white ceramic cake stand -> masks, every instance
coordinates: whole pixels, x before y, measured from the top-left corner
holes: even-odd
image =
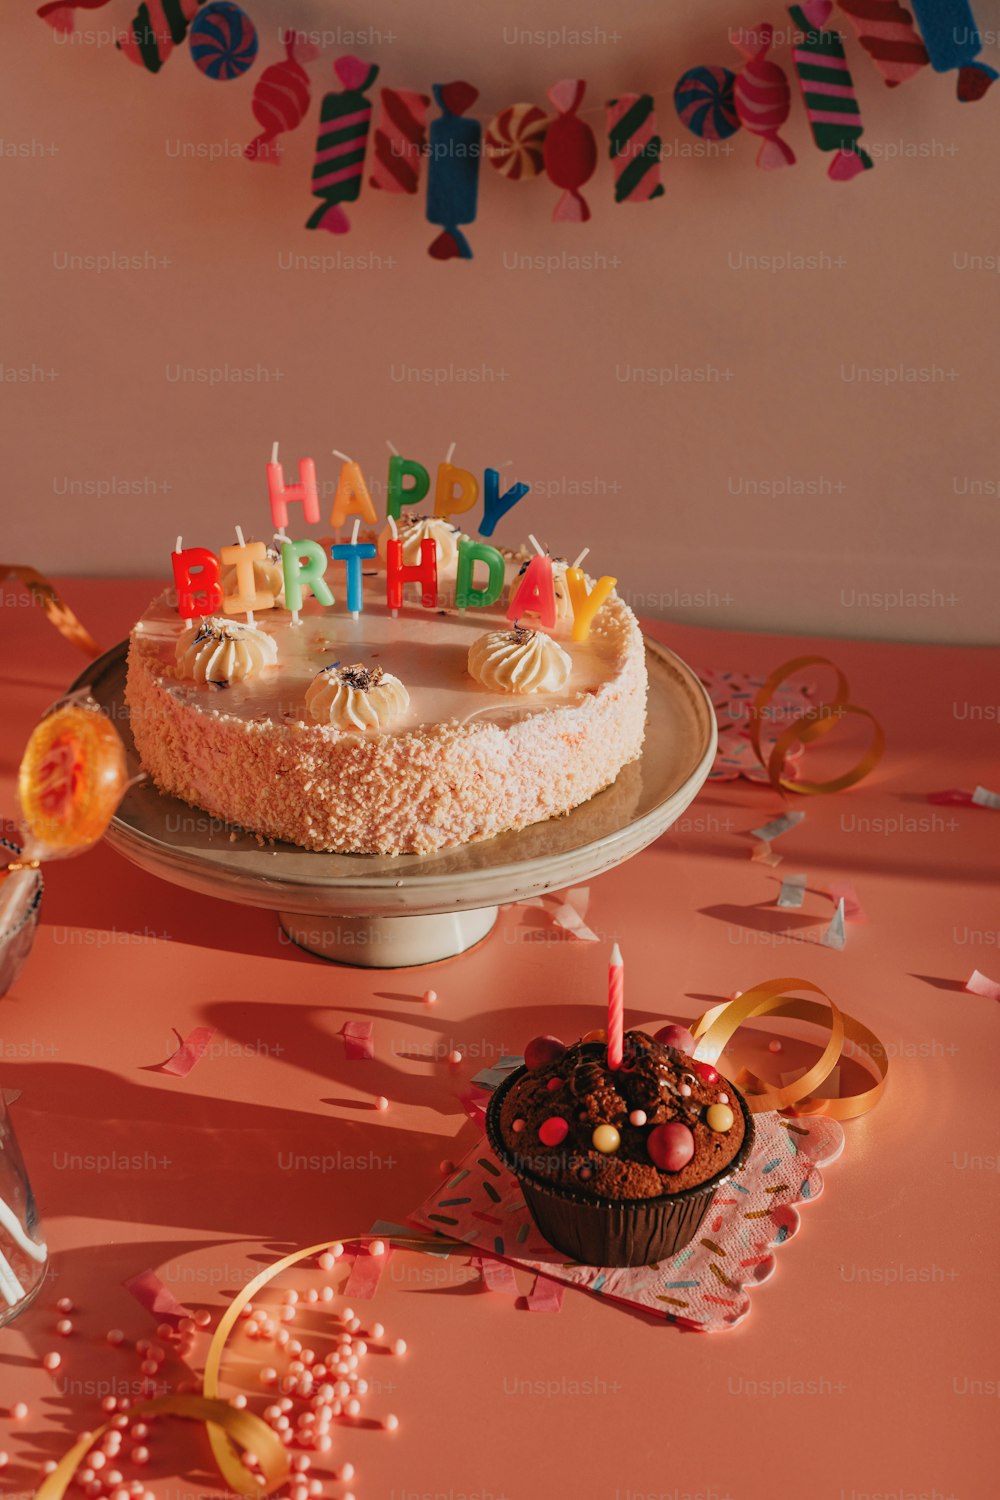
[[[625,768],[614,785],[565,816],[484,841],[426,855],[358,855],[310,852],[286,843],[264,843],[171,797],[161,795],[149,780],[129,789],[106,835],[109,844],[140,867],[200,894],[277,911],[280,926],[294,943],[321,957],[356,966],[386,968],[425,964],[461,953],[485,937],[496,922],[499,906],[591,879],[636,854],[663,833],[692,802],[714,763],[717,733],[712,705],[693,671],[665,647],[647,639],[649,698],[646,741],[640,760]],[[94,661],[73,686],[87,689],[122,731],[133,772],[140,770],[131,739],[124,699],[126,642]]]

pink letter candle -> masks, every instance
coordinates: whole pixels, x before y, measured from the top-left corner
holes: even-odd
[[[273,523],[276,529],[284,529],[289,521],[288,507],[291,502],[302,502],[304,522],[317,525],[321,519],[314,461],[308,457],[299,461],[299,484],[285,485],[283,467],[277,460],[277,443],[272,452],[272,461],[267,464],[267,481]]]
[[[172,554],[172,564],[177,596],[177,612],[186,619],[214,614],[222,607],[222,591],[220,581],[220,566],[218,558],[207,549],[199,547],[182,549],[179,536],[176,549]]]
[[[554,631],[556,624],[556,603],[551,559],[544,555],[536,555],[531,559],[512,593],[506,617],[513,621],[528,613],[536,614],[545,629]]]
[[[437,604],[437,546],[432,538],[424,538],[421,543],[421,562],[417,565],[403,565],[403,542],[396,537],[388,541],[386,547],[386,570],[387,606],[394,610],[403,606],[403,585],[408,582],[418,582],[422,584],[421,602],[424,608],[435,608]]]
[[[609,964],[607,1046],[608,1068],[614,1070],[621,1068],[623,1059],[624,1013],[624,980],[623,961],[619,945],[615,942]]]

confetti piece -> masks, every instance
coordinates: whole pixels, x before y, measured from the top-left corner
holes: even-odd
[[[561,1309],[565,1289],[563,1284],[555,1282],[539,1274],[526,1300],[526,1305],[529,1311],[546,1312],[557,1312]]]
[[[488,1291],[510,1296],[517,1296],[517,1285],[515,1276],[511,1267],[503,1262],[483,1257],[478,1262],[484,1284]]]
[[[557,897],[548,895],[526,899],[515,904],[540,909],[550,915],[554,924],[580,941],[595,942],[600,940],[584,920],[590,899],[590,887],[575,887]]]
[[[372,1021],[349,1021],[344,1024],[341,1034],[344,1039],[346,1060],[359,1060],[372,1059],[374,1055],[373,1033],[374,1027]]]
[[[835,904],[843,900],[845,921],[860,924],[867,923],[868,918],[861,905],[853,885],[849,881],[831,882],[825,889]]]
[[[207,1050],[211,1041],[216,1034],[215,1028],[207,1027],[199,1027],[192,1030],[185,1039],[181,1040],[177,1051],[154,1070],[182,1078],[187,1076]]]
[[[769,843],[765,841],[755,844],[751,851],[751,862],[758,863],[774,868],[782,862],[784,857],[773,852]]]
[[[975,969],[966,983],[965,988],[967,992],[1000,1001],[1000,984],[990,979],[979,971]]]
[[[493,1091],[506,1079],[509,1073],[523,1064],[523,1057],[502,1057],[494,1064],[482,1070],[473,1077],[472,1082]]]
[[[387,1249],[385,1254],[378,1256],[363,1253],[356,1255],[352,1269],[343,1289],[343,1295],[353,1300],[371,1300],[374,1296],[382,1276],[383,1270],[392,1251]]]
[[[183,1318],[192,1318],[192,1312],[177,1300],[173,1293],[151,1268],[124,1281],[125,1289],[149,1312],[160,1322],[178,1322]]]
[[[981,786],[977,786],[972,794],[972,801],[974,805],[986,807],[993,809],[1000,809],[1000,795]]]
[[[473,1086],[462,1091],[458,1097],[460,1102],[468,1117],[476,1123],[481,1129],[485,1131],[485,1118],[486,1108],[491,1096],[490,1090]]]
[[[972,805],[973,799],[973,793],[963,789],[948,789],[927,794],[927,801],[934,805],[957,806],[957,805],[966,806]]]
[[[762,841],[769,842],[784,834],[804,820],[806,812],[788,812],[781,815],[759,828],[750,831],[753,837]]]
[[[783,879],[776,903],[778,907],[789,908],[800,908],[803,904],[807,878],[806,874],[795,874],[787,876]]]
[[[845,902],[843,898],[838,901],[834,917],[820,939],[822,945],[841,951],[846,946],[846,936],[844,927],[845,911]]]

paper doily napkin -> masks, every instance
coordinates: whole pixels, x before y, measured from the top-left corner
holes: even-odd
[[[750,1288],[769,1279],[775,1268],[775,1250],[795,1236],[800,1226],[798,1204],[816,1199],[824,1189],[820,1167],[834,1161],[843,1151],[844,1135],[840,1123],[817,1116],[787,1119],[774,1111],[755,1115],[755,1148],[739,1176],[719,1190],[692,1243],[668,1260],[637,1268],[595,1268],[568,1262],[539,1235],[516,1181],[497,1161],[483,1138],[463,1160],[456,1171],[409,1217],[422,1227],[468,1243],[515,1264],[703,1331],[718,1332],[735,1326],[750,1312]]]
[[[717,781],[737,779],[741,775],[752,781],[767,783],[769,778],[766,768],[757,759],[750,740],[750,729],[754,699],[766,679],[737,672],[720,672],[710,668],[697,669],[697,675],[707,690],[715,710],[719,733],[717,754],[708,778]],[[806,688],[792,684],[775,692],[766,710],[767,722],[762,725],[761,747],[766,758],[780,735],[795,720],[802,717],[814,705]],[[802,754],[801,744],[789,750],[784,775],[794,778],[796,773],[794,766],[787,764]]]

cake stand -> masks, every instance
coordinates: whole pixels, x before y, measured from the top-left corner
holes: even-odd
[[[149,779],[130,787],[106,835],[109,844],[140,867],[197,893],[276,911],[283,930],[295,944],[323,958],[357,966],[387,968],[425,964],[459,954],[486,937],[497,920],[499,906],[595,878],[648,846],[686,810],[707,778],[715,756],[717,733],[713,708],[695,673],[668,649],[646,639],[649,692],[646,740],[640,760],[624,768],[613,785],[567,815],[484,841],[424,855],[359,855],[311,852],[282,842],[263,842],[172,797],[161,795]],[[131,739],[124,697],[127,641],[100,656],[77,680],[73,689],[87,689],[122,732],[133,774],[141,771]]]

